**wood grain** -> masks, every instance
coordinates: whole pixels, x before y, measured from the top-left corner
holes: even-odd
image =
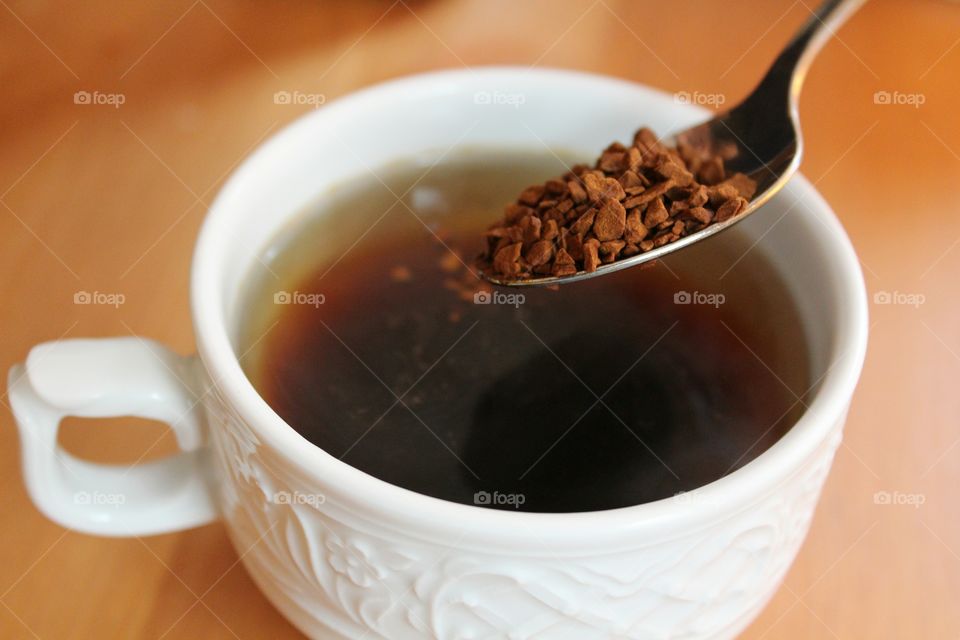
[[[141,334],[164,341],[185,354],[193,348],[187,301],[188,258],[205,209],[227,173],[257,143],[304,109],[272,103],[278,90],[322,93],[329,99],[379,80],[428,69],[507,63],[574,68],[619,76],[672,91],[721,93],[732,102],[744,94],[807,12],[808,0],[649,2],[637,0],[460,0],[403,2],[181,0],[162,3],[40,3],[0,1],[0,118],[4,138],[0,158],[0,366],[22,361],[32,343],[63,337]],[[956,277],[960,264],[960,218],[956,193],[960,169],[960,131],[956,117],[960,63],[960,4],[937,0],[873,0],[828,45],[811,71],[801,106],[808,151],[802,168],[836,209],[860,254],[870,291],[922,294],[922,306],[871,304],[872,332],[866,368],[851,411],[846,435],[805,547],[774,600],[747,633],[746,638],[956,638],[960,633],[960,521],[955,488],[960,482],[960,393],[960,329]],[[8,409],[0,406],[0,544],[0,638],[294,638],[300,636],[257,592],[220,525],[145,539],[99,539],[65,531],[45,519],[31,506],[20,478],[17,438]],[[160,456],[174,448],[160,425],[69,421],[60,440],[77,455],[115,462]],[[75,291],[123,292],[127,301],[119,308],[74,306]],[[121,108],[73,104],[76,90],[123,93]],[[921,507],[876,505],[877,491],[922,495]],[[875,104],[877,91],[922,95],[921,106]]]

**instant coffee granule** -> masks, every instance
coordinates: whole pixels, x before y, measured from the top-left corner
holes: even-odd
[[[630,147],[613,142],[592,167],[578,164],[563,176],[526,188],[505,209],[503,219],[484,232],[484,245],[476,266],[497,279],[527,279],[539,276],[568,276],[581,270],[591,272],[606,264],[660,247],[713,224],[724,222],[742,213],[757,189],[756,182],[743,173],[728,174],[723,163],[736,155],[737,149],[706,150],[680,140],[676,148],[663,144],[649,128],[638,130]]]

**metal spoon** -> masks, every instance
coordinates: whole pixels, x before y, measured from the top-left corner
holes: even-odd
[[[705,239],[737,223],[759,209],[783,188],[800,164],[803,148],[798,115],[798,98],[807,70],[818,52],[829,38],[866,0],[828,0],[821,4],[778,57],[754,91],[738,105],[704,123],[662,139],[665,144],[673,145],[680,136],[719,148],[734,144],[740,153],[725,163],[727,171],[745,173],[757,182],[756,194],[743,212],[724,222],[713,224],[673,242],[637,255],[599,266],[594,272],[581,271],[568,276],[552,276],[515,280],[503,280],[483,274],[493,284],[516,287],[564,284],[608,274],[660,258],[667,254]]]

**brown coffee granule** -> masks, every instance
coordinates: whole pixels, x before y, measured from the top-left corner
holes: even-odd
[[[713,224],[725,222],[742,213],[757,190],[757,183],[744,173],[728,173],[725,163],[737,155],[737,148],[705,150],[681,139],[675,148],[662,144],[652,131],[644,127],[635,134],[631,147],[615,142],[605,149],[593,167],[578,164],[564,175],[524,189],[515,202],[506,205],[503,218],[484,233],[484,247],[476,262],[479,269],[496,278],[511,279],[571,275],[581,270],[593,273],[599,266],[658,248]]]

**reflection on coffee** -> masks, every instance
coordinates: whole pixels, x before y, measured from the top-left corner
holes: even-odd
[[[550,290],[484,290],[470,271],[480,230],[523,187],[564,170],[554,155],[493,150],[452,153],[437,167],[413,160],[381,168],[329,192],[272,243],[252,281],[239,349],[249,378],[273,409],[305,438],[344,462],[385,481],[437,498],[495,508],[548,512],[597,510],[635,505],[695,489],[749,462],[776,441],[798,418],[810,377],[802,327],[785,286],[771,264],[734,231],[680,252],[661,264]]]

